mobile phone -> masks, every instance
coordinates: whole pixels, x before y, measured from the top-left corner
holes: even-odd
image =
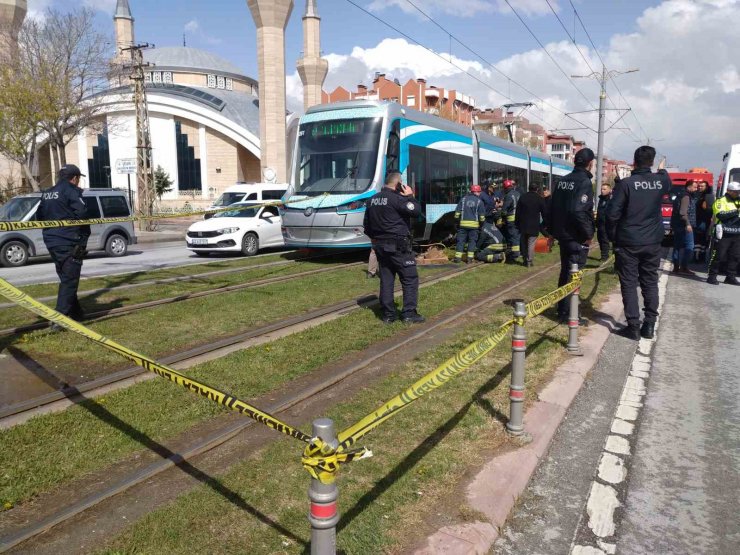
[[[395,188],[396,192],[401,193],[403,192],[403,186],[402,182],[398,182]]]

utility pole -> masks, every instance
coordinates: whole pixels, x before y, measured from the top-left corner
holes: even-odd
[[[132,82],[136,118],[137,156],[137,206],[139,213],[145,216],[151,216],[154,199],[151,151],[151,138],[145,84],[144,68],[150,65],[143,60],[143,50],[154,46],[147,43],[143,43],[120,49],[124,51],[131,51],[132,65],[124,67],[131,70],[130,78]],[[146,220],[146,224],[140,221],[139,230],[145,228],[150,231],[154,228],[152,220]]]
[[[602,73],[594,72],[589,75],[572,75],[571,78],[594,78],[600,83],[600,93],[598,115],[599,113],[598,137],[596,179],[596,191],[600,191],[603,180],[604,137],[606,132],[605,127],[606,97],[607,99],[606,86],[607,82],[615,76],[639,71],[639,69],[632,69],[625,71],[607,70],[606,66],[602,66]],[[612,124],[612,127],[630,110],[617,110],[625,112]],[[578,113],[594,112],[593,110],[582,112],[573,112]]]

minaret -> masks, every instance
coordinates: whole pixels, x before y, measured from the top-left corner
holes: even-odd
[[[10,57],[17,46],[18,34],[25,18],[27,11],[27,0],[0,0],[0,59],[6,58]]]
[[[134,44],[134,22],[129,5],[128,0],[117,0],[116,8],[113,19],[114,19],[116,44],[116,55],[115,60],[120,63],[126,63],[131,61],[131,51],[122,53],[120,48],[125,48]]]
[[[293,0],[246,0],[257,29],[257,49],[259,77],[260,145],[262,170],[272,168],[275,172],[277,181],[283,183],[287,181],[286,114],[285,47],[285,28],[293,8]]]
[[[316,5],[316,0],[306,0],[306,11],[303,17],[304,47],[303,57],[297,61],[297,69],[303,84],[304,104],[304,110],[321,103],[323,84],[328,71],[328,61],[321,58],[320,39],[320,19]]]

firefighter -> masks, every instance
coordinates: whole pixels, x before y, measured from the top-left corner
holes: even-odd
[[[634,167],[631,176],[624,178],[615,187],[607,213],[607,232],[614,245],[616,261],[615,265],[620,283],[627,326],[616,333],[633,340],[653,338],[659,308],[658,279],[664,234],[662,218],[662,197],[673,187],[670,178],[665,170],[652,171],[656,150],[648,145],[637,148],[634,155]],[[639,283],[644,301],[644,320],[641,327],[637,288]]]
[[[734,285],[740,285],[740,281],[737,280],[737,271],[740,264],[740,182],[730,182],[727,187],[726,195],[716,200],[713,206],[713,212],[716,223],[715,236],[718,241],[718,245],[712,256],[707,283],[715,285],[719,283],[717,278],[720,265],[726,262],[726,276],[724,283]]]
[[[520,194],[516,187],[515,181],[510,179],[503,180],[504,196],[502,208],[503,226],[503,234],[505,238],[507,246],[506,253],[506,263],[511,264],[515,263],[521,254],[520,245],[520,237],[519,232],[516,226],[516,207],[520,198]]]
[[[87,242],[91,232],[90,225],[42,229],[43,241],[55,265],[56,272],[60,280],[56,306],[57,312],[76,320],[83,319],[83,312],[77,296],[82,265],[86,250]],[[57,220],[83,220],[87,218],[87,209],[82,198],[80,179],[84,176],[76,165],[68,164],[59,169],[59,179],[55,186],[43,191],[36,217],[38,221]],[[58,330],[62,329],[55,323],[51,329]]]
[[[457,233],[457,240],[455,256],[453,262],[460,263],[467,244],[467,264],[473,261],[478,238],[479,229],[481,224],[485,221],[486,214],[485,203],[480,199],[481,187],[473,184],[470,188],[470,193],[464,196],[458,203],[455,213],[455,217],[458,221],[459,225]]]
[[[488,221],[485,221],[480,231],[480,237],[478,241],[478,250],[475,255],[476,260],[488,263],[504,261],[504,240],[503,236],[496,226]]]
[[[411,218],[421,215],[420,203],[413,197],[413,190],[402,182],[402,175],[398,172],[390,172],[386,178],[384,188],[369,200],[364,218],[364,231],[370,238],[379,263],[380,286],[380,302],[383,322],[389,324],[397,320],[394,298],[394,289],[395,275],[399,276],[403,292],[403,306],[400,319],[405,323],[420,323],[425,321],[424,317],[418,314],[417,309],[419,279],[411,239]]]

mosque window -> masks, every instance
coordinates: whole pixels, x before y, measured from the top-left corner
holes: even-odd
[[[207,75],[207,86],[210,88],[216,88],[216,76],[212,74]]]
[[[152,83],[152,77],[151,72],[146,72],[144,77],[145,81],[145,83],[149,84]]]
[[[170,71],[166,71],[162,73],[162,79],[163,83],[167,84],[171,84],[173,83],[173,79],[172,72]]]
[[[110,155],[107,123],[104,122],[101,131],[97,136],[97,143],[92,148],[92,158],[88,158],[88,182],[90,187],[96,187],[105,188],[110,187],[109,177],[110,171]]]
[[[178,168],[178,189],[181,191],[200,191],[202,187],[201,174],[201,160],[195,157],[195,150],[193,146],[189,146],[188,134],[182,132],[182,126],[181,122],[175,121],[176,135],[177,164]]]
[[[154,71],[153,73],[152,71],[152,78],[154,83],[161,83],[162,81],[162,72],[158,71]]]
[[[225,78],[222,76],[218,76],[217,81],[217,88],[222,90],[225,89]]]
[[[233,79],[229,78],[226,78],[225,80],[225,84],[226,90],[230,90],[229,91],[233,90]]]

